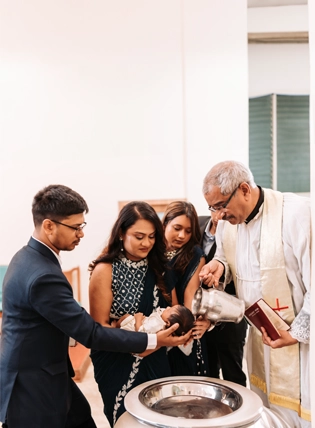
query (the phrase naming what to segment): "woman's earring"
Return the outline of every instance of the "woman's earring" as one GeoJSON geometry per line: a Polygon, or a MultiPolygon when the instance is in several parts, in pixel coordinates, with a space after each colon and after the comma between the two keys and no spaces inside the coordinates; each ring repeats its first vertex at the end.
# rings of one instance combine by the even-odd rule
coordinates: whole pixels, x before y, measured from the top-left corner
{"type": "Polygon", "coordinates": [[[123,244],[123,238],[120,237],[121,245],[121,251],[123,252],[124,251],[123,244]]]}

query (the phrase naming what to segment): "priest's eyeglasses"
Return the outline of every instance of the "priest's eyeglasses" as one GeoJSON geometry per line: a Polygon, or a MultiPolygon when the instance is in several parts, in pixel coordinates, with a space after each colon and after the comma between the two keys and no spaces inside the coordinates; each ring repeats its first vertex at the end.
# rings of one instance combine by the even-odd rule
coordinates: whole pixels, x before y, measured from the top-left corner
{"type": "Polygon", "coordinates": [[[53,222],[67,227],[72,229],[76,231],[76,233],[77,233],[81,232],[84,227],[85,227],[87,223],[85,222],[84,222],[79,226],[75,227],[75,226],[68,225],[64,223],[51,219],[52,222],[53,220],[53,222]]]}
{"type": "Polygon", "coordinates": [[[214,207],[216,206],[210,206],[209,204],[208,208],[210,211],[215,212],[222,211],[220,210],[225,209],[230,202],[232,198],[235,194],[239,186],[237,186],[231,194],[229,198],[228,198],[226,202],[225,202],[221,205],[214,207]]]}

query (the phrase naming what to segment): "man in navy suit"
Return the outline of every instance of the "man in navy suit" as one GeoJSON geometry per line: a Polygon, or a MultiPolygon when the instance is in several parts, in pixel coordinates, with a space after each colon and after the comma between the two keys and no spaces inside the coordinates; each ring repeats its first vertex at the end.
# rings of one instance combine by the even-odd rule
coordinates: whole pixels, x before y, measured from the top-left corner
{"type": "Polygon", "coordinates": [[[37,193],[33,199],[32,211],[35,230],[27,245],[14,256],[8,268],[3,285],[3,314],[0,361],[0,420],[9,428],[95,428],[88,402],[71,378],[74,374],[68,354],[69,337],[73,338],[87,347],[101,350],[139,353],[162,346],[176,346],[188,340],[189,334],[183,337],[172,336],[178,324],[155,335],[150,335],[103,327],[94,321],[86,311],[77,304],[73,297],[72,288],[61,270],[59,252],[73,250],[84,236],[83,229],[85,222],[84,214],[88,212],[88,207],[84,199],[77,193],[68,187],[60,185],[50,185],[37,193]]]}
{"type": "MultiPolygon", "coordinates": [[[[239,324],[231,323],[223,323],[217,326],[213,329],[205,334],[207,348],[209,367],[209,375],[215,378],[219,378],[219,373],[221,368],[223,379],[228,380],[246,386],[246,376],[242,369],[243,351],[245,343],[247,328],[247,324],[244,318],[239,324]]],[[[201,244],[206,256],[206,264],[214,257],[216,249],[215,233],[217,224],[216,214],[211,213],[211,217],[207,216],[199,216],[199,222],[202,239],[201,244]]],[[[235,287],[233,281],[226,286],[225,291],[229,294],[235,295],[235,287]]]]}

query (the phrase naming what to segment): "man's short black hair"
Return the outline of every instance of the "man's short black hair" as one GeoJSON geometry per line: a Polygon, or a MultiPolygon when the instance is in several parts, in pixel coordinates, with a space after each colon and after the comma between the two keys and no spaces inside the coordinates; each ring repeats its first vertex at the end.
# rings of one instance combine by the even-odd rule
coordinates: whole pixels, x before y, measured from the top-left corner
{"type": "Polygon", "coordinates": [[[32,210],[34,225],[36,226],[41,224],[44,219],[52,219],[61,220],[69,216],[81,213],[88,213],[89,209],[87,204],[83,197],[69,187],[62,185],[49,185],[38,192],[34,197],[32,205],[32,210]]]}

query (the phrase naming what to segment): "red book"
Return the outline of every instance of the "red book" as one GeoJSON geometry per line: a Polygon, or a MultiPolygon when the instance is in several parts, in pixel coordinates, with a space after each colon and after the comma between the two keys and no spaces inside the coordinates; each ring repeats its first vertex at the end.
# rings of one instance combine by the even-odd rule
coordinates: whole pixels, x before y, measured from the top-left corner
{"type": "Polygon", "coordinates": [[[245,315],[247,319],[250,323],[258,328],[261,333],[261,327],[264,327],[267,333],[272,340],[278,340],[281,336],[278,330],[289,330],[290,326],[283,320],[279,314],[275,311],[266,303],[264,299],[260,299],[245,310],[245,315]]]}

